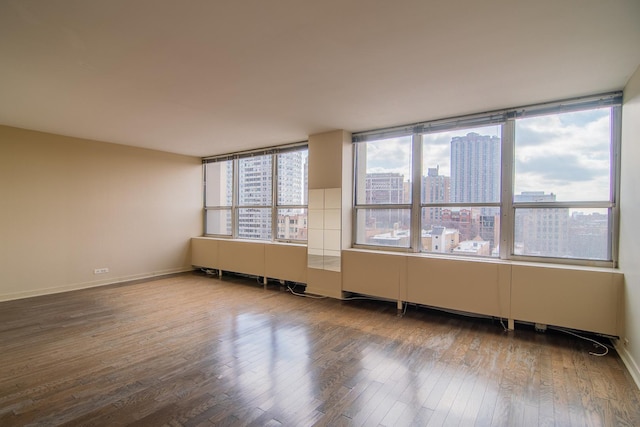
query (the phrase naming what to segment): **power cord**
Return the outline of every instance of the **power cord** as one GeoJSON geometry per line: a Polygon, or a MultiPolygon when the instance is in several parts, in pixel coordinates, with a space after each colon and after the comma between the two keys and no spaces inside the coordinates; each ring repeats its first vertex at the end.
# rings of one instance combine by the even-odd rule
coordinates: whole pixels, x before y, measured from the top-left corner
{"type": "Polygon", "coordinates": [[[547,327],[550,329],[565,333],[587,341],[591,342],[600,347],[604,348],[604,352],[600,353],[592,352],[590,350],[589,354],[593,356],[602,357],[608,354],[609,349],[606,345],[599,342],[595,340],[578,334],[563,328],[553,327],[547,327]]]}
{"type": "Polygon", "coordinates": [[[320,296],[304,294],[295,292],[291,287],[290,285],[287,285],[287,290],[292,294],[297,296],[315,299],[323,299],[328,298],[325,296],[320,296]]]}

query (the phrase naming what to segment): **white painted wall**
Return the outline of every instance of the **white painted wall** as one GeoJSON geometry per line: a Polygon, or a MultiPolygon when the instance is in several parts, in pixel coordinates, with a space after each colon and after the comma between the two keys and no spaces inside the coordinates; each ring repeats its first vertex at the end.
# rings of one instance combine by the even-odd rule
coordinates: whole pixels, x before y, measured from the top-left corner
{"type": "Polygon", "coordinates": [[[622,132],[621,169],[620,226],[619,265],[625,276],[624,319],[625,328],[618,349],[640,388],[640,372],[638,367],[640,363],[640,68],[638,68],[624,89],[624,95],[622,132]],[[629,344],[624,344],[627,339],[629,344]]]}

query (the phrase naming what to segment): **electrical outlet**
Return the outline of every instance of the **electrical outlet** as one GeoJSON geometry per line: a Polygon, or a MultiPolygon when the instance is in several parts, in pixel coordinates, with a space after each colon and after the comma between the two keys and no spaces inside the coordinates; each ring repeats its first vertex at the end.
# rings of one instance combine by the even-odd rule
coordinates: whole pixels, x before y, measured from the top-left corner
{"type": "Polygon", "coordinates": [[[623,341],[624,346],[627,347],[629,346],[629,340],[628,338],[624,338],[623,341]]]}
{"type": "Polygon", "coordinates": [[[102,274],[107,273],[109,272],[109,268],[96,268],[98,269],[94,269],[94,274],[102,274]]]}

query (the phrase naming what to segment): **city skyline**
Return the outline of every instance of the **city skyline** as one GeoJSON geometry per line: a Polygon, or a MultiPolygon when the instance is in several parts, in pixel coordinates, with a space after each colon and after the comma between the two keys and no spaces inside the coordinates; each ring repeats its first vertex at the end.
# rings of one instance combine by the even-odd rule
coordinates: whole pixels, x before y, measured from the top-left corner
{"type": "MultiPolygon", "coordinates": [[[[422,208],[420,225],[422,250],[428,252],[442,252],[444,247],[450,252],[499,257],[500,207],[456,206],[457,203],[500,203],[501,144],[500,125],[479,128],[442,132],[422,135],[421,204],[437,203],[442,206],[422,208]],[[435,242],[446,234],[456,237],[444,246],[435,242]]],[[[594,111],[529,118],[517,123],[514,161],[516,185],[532,174],[537,174],[541,188],[521,185],[514,186],[514,203],[525,202],[544,203],[592,197],[596,200],[608,200],[609,178],[602,175],[603,165],[609,170],[610,130],[605,122],[609,111],[594,111]],[[559,136],[566,139],[565,143],[549,152],[555,155],[570,148],[575,151],[577,146],[600,146],[583,165],[592,169],[574,179],[588,189],[579,194],[558,196],[554,191],[573,186],[571,173],[577,172],[576,161],[571,163],[563,181],[543,173],[543,168],[536,159],[548,159],[548,153],[540,152],[540,140],[545,138],[557,145],[559,136]],[[550,136],[535,127],[544,125],[548,120],[563,128],[559,135],[550,136]],[[601,184],[592,188],[582,182],[591,177],[601,184]],[[575,132],[590,119],[588,140],[584,131],[575,132]],[[527,148],[537,139],[536,151],[527,148]],[[583,138],[578,144],[570,137],[583,138]]],[[[608,210],[601,209],[540,208],[516,208],[513,253],[524,255],[607,259],[608,210]]],[[[356,187],[367,193],[357,197],[360,204],[410,204],[411,192],[403,194],[411,185],[411,136],[368,142],[358,152],[366,157],[366,161],[358,160],[358,166],[366,172],[365,187],[356,187]]],[[[358,231],[359,241],[382,245],[410,246],[410,211],[406,209],[369,209],[366,218],[367,235],[364,239],[358,231]]],[[[559,161],[567,161],[567,154],[560,154],[559,161]]],[[[577,160],[582,153],[574,155],[577,160]]]]}

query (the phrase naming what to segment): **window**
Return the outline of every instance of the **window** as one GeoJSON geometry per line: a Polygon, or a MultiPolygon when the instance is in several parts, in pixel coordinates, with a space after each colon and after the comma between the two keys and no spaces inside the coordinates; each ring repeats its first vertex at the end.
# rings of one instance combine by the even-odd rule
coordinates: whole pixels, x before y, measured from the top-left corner
{"type": "Polygon", "coordinates": [[[205,179],[205,235],[250,239],[269,240],[306,241],[307,219],[307,164],[308,152],[305,146],[298,145],[290,147],[272,149],[268,152],[240,154],[204,159],[205,179]]]}
{"type": "Polygon", "coordinates": [[[354,245],[375,248],[389,247],[414,252],[576,263],[610,266],[615,264],[617,213],[616,205],[621,93],[597,96],[442,120],[354,134],[355,168],[354,245]]]}
{"type": "Polygon", "coordinates": [[[359,225],[356,243],[409,248],[411,201],[412,138],[412,136],[404,136],[397,138],[375,140],[356,146],[356,154],[358,165],[358,184],[356,191],[357,221],[359,225]]]}
{"type": "Polygon", "coordinates": [[[277,233],[277,239],[281,240],[302,241],[307,241],[308,191],[307,181],[308,177],[308,151],[297,150],[277,154],[277,216],[278,220],[277,233]]]}
{"type": "Polygon", "coordinates": [[[514,254],[545,257],[572,258],[591,260],[611,260],[610,240],[614,194],[612,183],[612,107],[606,107],[521,118],[515,120],[515,141],[514,188],[513,203],[515,211],[514,254]]]}
{"type": "Polygon", "coordinates": [[[206,181],[205,192],[205,229],[207,234],[230,236],[232,235],[232,213],[233,191],[233,161],[229,160],[221,159],[219,161],[205,162],[205,177],[206,181]]]}
{"type": "Polygon", "coordinates": [[[420,247],[423,252],[489,256],[498,257],[500,213],[501,163],[501,125],[488,126],[422,134],[421,216],[420,247]]]}

